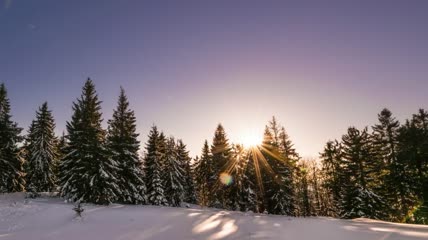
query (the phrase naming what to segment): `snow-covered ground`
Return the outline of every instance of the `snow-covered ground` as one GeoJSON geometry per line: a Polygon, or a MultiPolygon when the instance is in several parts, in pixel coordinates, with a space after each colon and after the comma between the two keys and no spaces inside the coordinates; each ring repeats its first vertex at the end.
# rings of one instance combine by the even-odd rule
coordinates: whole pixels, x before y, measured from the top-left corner
{"type": "Polygon", "coordinates": [[[88,239],[117,240],[189,239],[277,239],[304,240],[308,239],[327,240],[383,240],[428,239],[428,226],[397,224],[365,219],[349,220],[340,220],[329,218],[295,218],[223,211],[210,209],[188,208],[177,208],[146,206],[133,206],[116,204],[108,206],[84,205],[85,210],[82,218],[75,217],[72,204],[66,204],[58,198],[25,199],[23,194],[0,194],[0,240],[49,239],[55,240],[59,239],[64,240],[88,239]]]}

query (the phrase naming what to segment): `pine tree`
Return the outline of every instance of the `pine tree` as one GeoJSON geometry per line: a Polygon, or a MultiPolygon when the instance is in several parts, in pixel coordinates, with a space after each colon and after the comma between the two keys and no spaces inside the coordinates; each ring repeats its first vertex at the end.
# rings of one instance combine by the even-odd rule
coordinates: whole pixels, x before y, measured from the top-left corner
{"type": "Polygon", "coordinates": [[[146,147],[146,154],[144,162],[144,169],[146,176],[145,180],[147,189],[147,198],[149,203],[155,205],[167,205],[167,201],[165,197],[165,190],[164,190],[162,174],[164,169],[163,163],[165,155],[165,139],[162,134],[159,133],[156,126],[153,126],[149,134],[149,138],[146,147]]]}
{"type": "Polygon", "coordinates": [[[373,185],[375,173],[373,172],[374,160],[373,152],[371,152],[370,138],[366,127],[362,132],[353,127],[350,127],[347,134],[342,137],[343,145],[343,173],[344,183],[342,191],[341,208],[341,217],[346,218],[365,217],[378,219],[383,217],[384,203],[380,196],[373,191],[373,185]]]}
{"type": "Polygon", "coordinates": [[[117,172],[118,184],[123,193],[119,197],[120,202],[136,204],[144,203],[146,202],[145,195],[146,188],[145,190],[144,176],[138,152],[139,150],[140,143],[137,139],[138,135],[136,132],[136,118],[134,113],[135,112],[129,109],[129,101],[122,87],[121,89],[117,107],[114,111],[112,119],[108,121],[108,134],[107,141],[109,149],[112,153],[112,158],[118,165],[119,170],[117,172]]]}
{"type": "Polygon", "coordinates": [[[198,203],[202,206],[209,206],[210,204],[209,199],[210,201],[210,190],[214,187],[214,182],[212,181],[213,171],[212,161],[210,153],[209,145],[207,140],[205,140],[201,156],[195,167],[195,180],[198,192],[197,193],[198,199],[198,203]]]}
{"type": "Polygon", "coordinates": [[[32,123],[29,132],[27,150],[27,191],[36,192],[50,192],[55,190],[57,180],[56,171],[59,155],[57,145],[57,139],[54,132],[55,126],[54,119],[51,112],[48,108],[47,102],[45,102],[36,113],[36,118],[32,123]]]}
{"type": "Polygon", "coordinates": [[[256,159],[255,158],[256,151],[260,151],[257,149],[250,149],[243,154],[245,154],[241,160],[240,159],[241,167],[243,172],[240,178],[239,191],[240,200],[239,204],[240,206],[240,210],[246,212],[248,211],[259,212],[259,205],[258,200],[257,193],[261,191],[260,187],[261,183],[257,181],[257,176],[255,164],[256,159]]]}
{"type": "MultiPolygon", "coordinates": [[[[397,179],[401,181],[399,185],[397,185],[400,198],[400,202],[402,206],[402,213],[405,219],[409,217],[408,213],[417,203],[420,196],[418,173],[416,173],[414,161],[420,152],[418,145],[419,141],[418,136],[419,131],[411,121],[407,120],[399,129],[397,139],[398,139],[397,152],[397,163],[394,167],[397,175],[397,179]]],[[[405,220],[409,222],[409,219],[405,220]]]]}
{"type": "Polygon", "coordinates": [[[419,181],[418,185],[420,192],[420,197],[426,201],[428,208],[428,188],[425,186],[428,186],[428,112],[423,109],[419,109],[418,114],[414,114],[412,119],[412,123],[416,129],[416,137],[417,141],[416,146],[419,150],[413,163],[414,163],[416,174],[419,181]]]}
{"type": "Polygon", "coordinates": [[[373,126],[373,143],[378,158],[377,165],[375,170],[378,174],[380,182],[376,184],[379,189],[378,190],[387,203],[389,209],[385,209],[385,211],[392,212],[395,218],[403,219],[404,216],[407,211],[407,207],[405,203],[406,191],[402,191],[405,178],[402,166],[398,159],[398,132],[400,125],[396,119],[392,117],[392,113],[387,109],[385,107],[378,116],[379,123],[373,126]]]}
{"type": "Polygon", "coordinates": [[[243,178],[245,167],[247,160],[245,156],[244,146],[237,144],[238,145],[232,144],[231,151],[231,156],[228,165],[227,171],[231,178],[231,181],[227,187],[227,191],[225,193],[225,208],[231,210],[235,211],[240,209],[241,196],[240,195],[242,191],[243,183],[243,178]]]}
{"type": "Polygon", "coordinates": [[[165,187],[165,196],[167,201],[170,206],[179,207],[185,195],[185,188],[183,184],[185,179],[185,174],[182,163],[181,163],[178,155],[175,141],[173,137],[170,137],[167,141],[165,157],[165,161],[163,171],[164,175],[163,177],[164,181],[163,183],[165,187]]]}
{"type": "Polygon", "coordinates": [[[191,163],[191,159],[185,145],[182,140],[178,140],[176,145],[176,149],[178,160],[181,164],[181,166],[183,170],[183,176],[184,196],[184,200],[185,202],[195,204],[196,202],[196,195],[195,190],[193,173],[191,163]]]}
{"type": "Polygon", "coordinates": [[[342,179],[343,175],[342,170],[342,148],[340,143],[336,140],[334,141],[328,141],[325,146],[323,151],[320,155],[322,163],[322,171],[326,177],[324,180],[323,187],[327,189],[330,197],[328,206],[327,215],[334,216],[338,216],[339,210],[337,207],[341,199],[342,179]]]}
{"type": "Polygon", "coordinates": [[[7,192],[19,192],[24,191],[25,187],[24,159],[22,158],[20,149],[18,145],[22,140],[21,134],[22,129],[18,127],[16,123],[11,120],[12,117],[9,110],[11,110],[6,88],[4,84],[0,84],[0,89],[0,193],[7,192]]]}
{"type": "Polygon", "coordinates": [[[274,213],[273,207],[276,205],[273,201],[273,196],[276,190],[275,185],[274,179],[276,174],[273,169],[273,166],[277,157],[277,151],[275,154],[276,149],[273,142],[274,142],[273,137],[268,127],[266,125],[261,148],[261,152],[262,156],[259,162],[258,166],[260,173],[261,187],[261,191],[257,194],[258,198],[259,206],[259,210],[263,212],[274,213]]]}
{"type": "Polygon", "coordinates": [[[214,186],[211,190],[210,202],[212,207],[224,208],[226,199],[225,200],[227,185],[220,182],[220,176],[222,173],[227,174],[226,172],[231,155],[231,150],[223,125],[219,124],[216,129],[211,148],[212,159],[214,171],[210,181],[214,182],[214,186]]]}
{"type": "Polygon", "coordinates": [[[279,152],[283,161],[279,161],[278,171],[281,175],[282,186],[285,196],[284,214],[289,215],[295,215],[295,194],[294,190],[295,186],[295,176],[299,170],[296,165],[300,158],[299,154],[296,151],[291,140],[286,131],[284,127],[282,127],[279,134],[279,152]]]}
{"type": "Polygon", "coordinates": [[[292,147],[291,141],[289,141],[288,136],[285,131],[282,131],[274,116],[267,127],[265,128],[264,139],[262,146],[262,152],[266,161],[266,170],[268,170],[264,177],[265,197],[265,202],[267,211],[272,214],[289,215],[295,215],[293,177],[293,173],[296,169],[294,165],[298,156],[292,147]]]}
{"type": "Polygon", "coordinates": [[[311,205],[311,203],[309,193],[308,173],[308,169],[306,164],[301,164],[300,168],[301,168],[300,172],[299,191],[300,195],[299,198],[301,199],[300,210],[300,215],[304,217],[312,216],[311,205]]]}
{"type": "Polygon", "coordinates": [[[121,193],[117,177],[118,165],[111,157],[111,155],[105,145],[106,135],[106,131],[101,128],[102,117],[100,103],[93,83],[89,78],[83,87],[81,96],[73,105],[73,113],[71,121],[67,123],[68,138],[67,154],[61,163],[62,176],[60,180],[61,186],[61,195],[73,201],[98,203],[99,204],[108,204],[116,200],[121,193]]]}
{"type": "Polygon", "coordinates": [[[428,113],[421,108],[418,113],[413,115],[411,119],[406,121],[406,123],[399,129],[399,155],[398,153],[399,166],[402,166],[402,172],[401,177],[403,179],[403,191],[406,195],[406,202],[409,207],[410,214],[406,217],[406,222],[423,223],[428,223],[428,190],[426,186],[428,186],[428,113]]]}

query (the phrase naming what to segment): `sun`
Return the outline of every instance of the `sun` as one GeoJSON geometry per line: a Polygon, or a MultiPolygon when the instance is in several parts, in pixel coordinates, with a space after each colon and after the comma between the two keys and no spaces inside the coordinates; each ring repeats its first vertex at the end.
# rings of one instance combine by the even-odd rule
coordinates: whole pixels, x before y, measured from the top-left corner
{"type": "Polygon", "coordinates": [[[252,132],[251,132],[244,134],[241,138],[241,144],[246,148],[256,147],[262,143],[262,136],[252,132]]]}

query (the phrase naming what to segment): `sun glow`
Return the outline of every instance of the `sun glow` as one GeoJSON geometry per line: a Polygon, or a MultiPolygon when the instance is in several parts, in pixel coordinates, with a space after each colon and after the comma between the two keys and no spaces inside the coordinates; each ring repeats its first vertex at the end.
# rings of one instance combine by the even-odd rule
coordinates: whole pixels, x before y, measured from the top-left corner
{"type": "Polygon", "coordinates": [[[240,142],[242,143],[245,148],[249,148],[257,146],[261,144],[262,142],[262,136],[258,134],[254,133],[248,133],[243,136],[242,137],[240,142]]]}

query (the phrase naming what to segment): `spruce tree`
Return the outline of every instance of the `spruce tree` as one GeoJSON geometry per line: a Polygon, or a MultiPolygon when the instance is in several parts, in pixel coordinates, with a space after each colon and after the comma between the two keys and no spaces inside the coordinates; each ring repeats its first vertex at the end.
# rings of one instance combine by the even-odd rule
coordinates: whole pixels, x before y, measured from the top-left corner
{"type": "Polygon", "coordinates": [[[62,161],[60,168],[62,172],[60,181],[61,185],[61,195],[70,200],[82,202],[89,202],[101,204],[108,204],[116,200],[121,193],[117,178],[118,164],[111,157],[111,155],[105,145],[106,137],[106,131],[102,129],[101,125],[102,119],[101,109],[97,94],[92,80],[88,79],[83,87],[81,96],[77,101],[73,103],[73,113],[71,121],[67,123],[67,133],[68,145],[66,149],[67,154],[62,161]]]}
{"type": "Polygon", "coordinates": [[[265,129],[264,138],[262,146],[262,152],[266,161],[266,168],[269,172],[264,176],[265,198],[265,205],[268,212],[272,214],[289,215],[295,215],[294,191],[293,182],[293,173],[296,169],[294,165],[297,160],[298,155],[295,152],[289,139],[285,131],[282,131],[280,126],[274,116],[265,129]]]}
{"type": "Polygon", "coordinates": [[[163,163],[165,155],[165,139],[162,134],[159,133],[156,126],[153,126],[150,132],[148,137],[148,141],[146,145],[146,155],[144,161],[144,169],[146,177],[145,181],[147,189],[147,199],[150,204],[157,205],[167,205],[167,201],[165,197],[165,191],[163,183],[163,179],[162,175],[163,173],[164,167],[163,163]]]}
{"type": "Polygon", "coordinates": [[[195,204],[196,202],[196,196],[194,182],[194,178],[191,163],[191,159],[185,145],[182,140],[178,140],[176,145],[176,149],[178,160],[181,164],[181,166],[183,170],[183,176],[184,196],[184,200],[185,202],[195,204]]]}
{"type": "Polygon", "coordinates": [[[205,140],[201,156],[195,167],[195,180],[197,188],[197,192],[198,202],[201,206],[209,206],[210,204],[209,199],[210,201],[210,193],[215,183],[212,181],[213,171],[212,161],[210,153],[209,145],[207,140],[205,140]]]}
{"type": "Polygon", "coordinates": [[[393,217],[404,218],[403,213],[407,212],[406,206],[404,198],[405,198],[406,191],[402,192],[404,186],[400,186],[403,184],[403,169],[398,159],[398,132],[400,125],[398,121],[393,117],[391,111],[385,108],[381,112],[378,116],[379,123],[373,126],[373,146],[378,159],[375,170],[379,175],[379,181],[377,185],[379,192],[387,203],[388,209],[384,209],[387,213],[392,211],[393,217]]]}
{"type": "Polygon", "coordinates": [[[308,170],[306,162],[305,164],[300,164],[301,171],[300,169],[299,173],[300,177],[299,186],[299,196],[301,204],[300,205],[300,215],[304,217],[312,216],[310,197],[309,195],[308,170]]]}
{"type": "Polygon", "coordinates": [[[107,139],[108,147],[112,154],[112,158],[118,165],[117,177],[119,186],[122,192],[118,200],[124,203],[140,204],[146,202],[145,197],[145,188],[144,177],[142,169],[142,164],[140,161],[138,152],[140,147],[140,143],[138,140],[138,133],[136,133],[136,118],[133,110],[129,109],[129,102],[122,87],[121,89],[117,107],[114,111],[112,119],[108,121],[108,135],[107,139]]]}
{"type": "Polygon", "coordinates": [[[226,199],[225,200],[226,195],[225,190],[226,192],[228,186],[220,182],[220,176],[222,173],[226,174],[227,165],[231,158],[231,148],[224,129],[220,123],[216,129],[214,136],[213,141],[211,148],[212,159],[213,165],[214,170],[210,181],[215,183],[211,191],[210,202],[212,207],[224,208],[226,199]]]}
{"type": "Polygon", "coordinates": [[[243,178],[245,167],[247,160],[245,156],[244,146],[237,144],[232,144],[231,150],[231,156],[229,161],[227,170],[226,170],[231,177],[232,180],[229,185],[226,192],[225,207],[227,209],[235,211],[240,209],[241,196],[240,195],[242,191],[243,185],[243,178]]]}
{"type": "Polygon", "coordinates": [[[373,191],[373,182],[375,182],[376,173],[373,172],[374,161],[375,159],[371,147],[369,135],[367,132],[367,128],[361,131],[353,127],[350,127],[347,134],[342,137],[343,145],[343,172],[344,184],[341,194],[343,195],[340,203],[341,209],[341,216],[344,218],[348,218],[365,217],[378,219],[384,217],[384,203],[380,196],[373,191]]]}
{"type": "Polygon", "coordinates": [[[58,143],[56,144],[57,148],[56,152],[58,153],[58,161],[55,168],[55,175],[57,176],[57,180],[56,185],[59,186],[60,186],[60,180],[63,176],[63,172],[61,170],[60,172],[62,160],[64,159],[67,154],[66,150],[68,145],[68,144],[65,132],[62,132],[62,134],[58,139],[58,143]]]}
{"type": "Polygon", "coordinates": [[[257,199],[257,193],[260,192],[258,187],[262,183],[257,181],[257,176],[255,164],[256,158],[255,160],[256,151],[260,151],[254,148],[249,150],[245,152],[245,154],[241,160],[240,163],[243,172],[240,178],[239,191],[240,200],[239,204],[240,206],[240,210],[246,212],[248,211],[259,212],[259,208],[257,199]]]}
{"type": "Polygon", "coordinates": [[[185,195],[185,188],[183,184],[185,177],[185,173],[182,165],[179,159],[174,138],[171,137],[167,140],[165,157],[165,161],[163,171],[164,175],[163,178],[164,182],[163,183],[165,187],[165,197],[167,201],[170,206],[176,207],[180,206],[181,202],[182,202],[185,195]]]}
{"type": "Polygon", "coordinates": [[[277,163],[280,165],[277,168],[279,173],[281,174],[282,188],[284,192],[285,204],[283,210],[285,214],[290,216],[295,215],[295,194],[294,190],[295,186],[295,176],[298,172],[299,168],[296,167],[296,163],[299,161],[300,157],[296,151],[293,144],[284,127],[282,127],[279,134],[279,152],[281,157],[281,161],[277,163]]]}
{"type": "Polygon", "coordinates": [[[274,196],[276,190],[275,185],[274,179],[276,174],[275,173],[272,166],[275,164],[275,160],[277,157],[278,152],[274,145],[274,140],[272,135],[268,127],[266,125],[261,148],[261,152],[262,156],[260,157],[258,166],[260,173],[261,187],[261,191],[257,194],[258,198],[258,202],[260,203],[259,208],[261,212],[273,213],[274,211],[273,209],[276,204],[273,199],[273,194],[274,196]]]}
{"type": "Polygon", "coordinates": [[[341,199],[342,179],[344,176],[342,172],[342,148],[340,143],[336,140],[334,141],[328,141],[325,146],[323,151],[320,156],[322,163],[322,172],[324,173],[325,177],[323,184],[323,187],[327,189],[330,197],[327,211],[328,215],[333,216],[339,216],[339,211],[338,206],[341,199]]]}
{"type": "Polygon", "coordinates": [[[11,120],[12,117],[10,113],[11,109],[6,89],[4,84],[0,84],[0,89],[0,193],[7,192],[19,192],[24,191],[25,187],[24,159],[22,158],[20,149],[18,145],[23,139],[20,135],[22,129],[18,127],[16,123],[11,120]]]}
{"type": "Polygon", "coordinates": [[[36,113],[36,118],[32,123],[29,132],[27,150],[27,191],[34,192],[50,192],[55,190],[57,181],[56,170],[59,156],[57,144],[58,142],[54,132],[55,126],[54,119],[51,112],[48,108],[47,101],[38,110],[36,113]]]}
{"type": "Polygon", "coordinates": [[[399,158],[400,165],[404,167],[402,178],[405,178],[403,192],[405,192],[406,196],[405,200],[410,207],[411,213],[406,218],[406,222],[423,223],[428,223],[428,187],[428,159],[428,113],[421,108],[418,113],[413,115],[411,119],[406,121],[406,122],[399,131],[399,158]]]}

